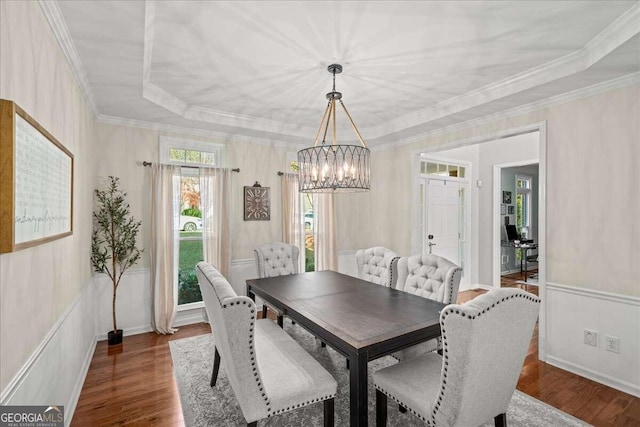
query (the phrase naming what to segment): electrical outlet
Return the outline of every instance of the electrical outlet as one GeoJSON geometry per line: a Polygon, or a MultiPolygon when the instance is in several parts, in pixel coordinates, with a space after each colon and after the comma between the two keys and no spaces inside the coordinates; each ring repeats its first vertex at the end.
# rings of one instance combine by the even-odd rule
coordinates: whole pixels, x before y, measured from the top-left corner
{"type": "Polygon", "coordinates": [[[609,335],[605,336],[605,347],[607,351],[610,351],[615,353],[619,353],[620,351],[619,342],[619,338],[618,337],[608,336],[609,335]]]}
{"type": "Polygon", "coordinates": [[[597,332],[595,331],[585,329],[584,332],[584,343],[588,345],[596,347],[597,345],[597,332]]]}

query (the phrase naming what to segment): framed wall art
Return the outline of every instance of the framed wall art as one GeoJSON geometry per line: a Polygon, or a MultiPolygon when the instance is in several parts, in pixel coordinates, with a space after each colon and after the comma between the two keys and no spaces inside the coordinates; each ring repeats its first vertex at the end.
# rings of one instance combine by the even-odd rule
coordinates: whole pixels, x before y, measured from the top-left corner
{"type": "Polygon", "coordinates": [[[509,191],[503,191],[502,193],[503,199],[502,203],[506,204],[508,205],[512,203],[512,193],[509,191]]]}
{"type": "Polygon", "coordinates": [[[71,152],[66,148],[52,135],[12,101],[0,100],[0,253],[12,252],[71,235],[73,231],[73,180],[74,158],[71,152]]]}
{"type": "Polygon", "coordinates": [[[513,214],[515,213],[515,207],[513,205],[509,205],[508,208],[508,214],[512,215],[513,214]]]}
{"type": "Polygon", "coordinates": [[[501,204],[500,209],[500,214],[502,215],[506,215],[507,213],[507,206],[505,204],[501,204]]]}
{"type": "Polygon", "coordinates": [[[263,187],[257,182],[252,186],[244,186],[244,221],[266,221],[270,220],[270,187],[263,187]]]}

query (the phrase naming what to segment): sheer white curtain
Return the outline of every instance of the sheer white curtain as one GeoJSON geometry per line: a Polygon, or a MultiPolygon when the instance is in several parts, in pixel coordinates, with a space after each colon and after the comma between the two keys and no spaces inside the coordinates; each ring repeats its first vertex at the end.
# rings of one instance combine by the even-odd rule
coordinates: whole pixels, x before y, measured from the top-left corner
{"type": "Polygon", "coordinates": [[[204,260],[214,265],[225,277],[229,278],[231,254],[230,225],[230,219],[231,169],[200,168],[200,191],[203,226],[203,252],[204,260]]]}
{"type": "Polygon", "coordinates": [[[305,238],[303,216],[303,198],[299,192],[298,183],[298,174],[286,174],[281,175],[282,193],[282,218],[283,242],[299,247],[300,254],[298,261],[299,272],[305,272],[305,238]]]}
{"type": "Polygon", "coordinates": [[[177,295],[175,283],[178,253],[175,249],[175,243],[179,237],[180,188],[181,170],[180,166],[159,164],[153,163],[152,168],[152,180],[151,203],[152,207],[151,224],[151,245],[150,249],[152,294],[153,326],[157,333],[166,334],[171,334],[178,330],[173,327],[176,312],[177,300],[177,295]]]}
{"type": "Polygon", "coordinates": [[[333,194],[327,193],[320,193],[316,195],[316,207],[314,216],[315,222],[314,236],[315,252],[315,271],[329,270],[338,271],[337,244],[334,198],[333,194]]]}

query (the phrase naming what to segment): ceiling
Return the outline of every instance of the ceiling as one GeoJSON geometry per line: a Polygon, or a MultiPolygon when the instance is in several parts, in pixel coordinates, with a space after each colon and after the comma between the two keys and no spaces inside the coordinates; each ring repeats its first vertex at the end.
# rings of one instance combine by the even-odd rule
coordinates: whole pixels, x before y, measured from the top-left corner
{"type": "MultiPolygon", "coordinates": [[[[640,1],[486,1],[482,2],[428,1],[210,1],[42,1],[42,6],[98,120],[186,130],[195,129],[232,141],[270,141],[298,145],[312,145],[332,83],[326,66],[337,61],[345,68],[336,78],[336,87],[369,147],[414,141],[436,130],[475,121],[607,82],[640,82],[640,1]]],[[[344,119],[338,130],[339,143],[357,140],[344,119]]]]}

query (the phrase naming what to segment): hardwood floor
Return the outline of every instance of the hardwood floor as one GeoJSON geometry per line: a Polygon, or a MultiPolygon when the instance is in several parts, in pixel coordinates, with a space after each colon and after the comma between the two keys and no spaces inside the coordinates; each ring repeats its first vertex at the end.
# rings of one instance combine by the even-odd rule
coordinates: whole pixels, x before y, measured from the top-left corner
{"type": "MultiPolygon", "coordinates": [[[[98,343],[71,425],[80,427],[89,426],[133,425],[140,426],[183,426],[181,406],[174,378],[168,342],[210,332],[208,324],[197,324],[183,327],[173,336],[165,336],[149,333],[126,337],[123,344],[110,349],[104,341],[98,343]]],[[[536,326],[527,354],[517,388],[523,392],[596,426],[640,426],[640,399],[538,361],[538,335],[536,326]]],[[[477,289],[459,293],[458,303],[463,303],[487,291],[477,289]]],[[[503,286],[524,286],[514,282],[521,278],[513,276],[503,277],[503,286]]],[[[537,286],[526,285],[525,290],[537,294],[537,286]]]]}

